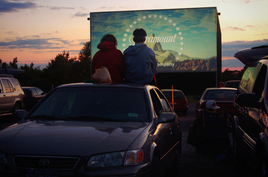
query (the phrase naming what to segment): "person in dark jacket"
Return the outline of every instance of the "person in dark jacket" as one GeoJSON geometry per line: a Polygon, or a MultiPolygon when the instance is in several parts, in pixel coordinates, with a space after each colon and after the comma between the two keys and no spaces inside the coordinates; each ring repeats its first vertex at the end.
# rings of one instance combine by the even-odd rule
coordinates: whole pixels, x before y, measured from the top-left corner
{"type": "Polygon", "coordinates": [[[121,51],[116,48],[117,42],[116,38],[111,34],[106,34],[108,35],[103,36],[100,42],[97,47],[100,50],[94,55],[92,63],[92,74],[94,74],[96,69],[98,69],[102,67],[103,66],[107,67],[111,76],[112,82],[122,82],[124,81],[125,69],[125,60],[123,55],[121,51]]]}
{"type": "Polygon", "coordinates": [[[155,76],[157,72],[157,60],[156,60],[154,51],[145,44],[144,44],[147,34],[145,30],[141,28],[139,29],[135,29],[133,33],[134,38],[133,39],[133,40],[135,42],[135,46],[130,46],[124,51],[124,55],[126,64],[126,71],[125,78],[127,82],[146,84],[151,84],[156,85],[155,76]]]}
{"type": "Polygon", "coordinates": [[[33,98],[33,94],[31,90],[28,90],[24,99],[25,109],[26,111],[30,111],[35,105],[38,101],[34,96],[33,98]]]}

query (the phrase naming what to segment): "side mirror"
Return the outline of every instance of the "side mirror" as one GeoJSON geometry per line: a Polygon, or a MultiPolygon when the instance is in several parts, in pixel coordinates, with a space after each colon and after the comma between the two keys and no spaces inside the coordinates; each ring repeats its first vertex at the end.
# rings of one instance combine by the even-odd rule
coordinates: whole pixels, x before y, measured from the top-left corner
{"type": "Polygon", "coordinates": [[[16,117],[17,117],[22,120],[26,117],[27,113],[27,111],[22,109],[20,109],[15,112],[16,117]]]}
{"type": "Polygon", "coordinates": [[[247,107],[252,107],[257,108],[259,107],[259,103],[258,98],[257,98],[255,93],[243,93],[239,94],[235,101],[239,106],[244,107],[244,106],[247,107]]]}
{"type": "Polygon", "coordinates": [[[165,112],[161,113],[161,114],[158,119],[158,123],[165,123],[174,122],[175,120],[176,114],[172,112],[165,112]]]}

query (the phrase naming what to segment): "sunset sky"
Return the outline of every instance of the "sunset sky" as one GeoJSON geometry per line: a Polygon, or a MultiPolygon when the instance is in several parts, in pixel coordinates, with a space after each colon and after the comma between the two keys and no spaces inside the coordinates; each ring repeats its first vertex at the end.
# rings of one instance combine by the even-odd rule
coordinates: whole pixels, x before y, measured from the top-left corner
{"type": "Polygon", "coordinates": [[[17,56],[19,65],[34,63],[34,66],[38,66],[45,67],[49,61],[64,51],[69,51],[71,57],[78,57],[79,52],[82,48],[84,43],[90,40],[90,24],[87,19],[90,12],[122,11],[135,10],[177,9],[184,8],[215,7],[221,15],[219,17],[222,36],[222,61],[223,71],[225,68],[234,69],[244,66],[242,63],[233,57],[238,50],[261,45],[268,45],[268,22],[266,12],[268,5],[268,0],[192,0],[188,1],[182,0],[137,0],[133,1],[119,0],[74,0],[0,0],[0,58],[4,62],[10,63],[17,56]]]}

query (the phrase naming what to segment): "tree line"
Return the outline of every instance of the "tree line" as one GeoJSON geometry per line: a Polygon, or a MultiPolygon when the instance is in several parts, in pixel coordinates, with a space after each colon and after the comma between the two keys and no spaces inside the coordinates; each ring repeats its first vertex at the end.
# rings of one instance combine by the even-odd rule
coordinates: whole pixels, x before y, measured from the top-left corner
{"type": "Polygon", "coordinates": [[[35,68],[33,62],[29,65],[26,64],[22,66],[18,67],[18,60],[16,56],[12,62],[8,63],[4,62],[0,59],[1,68],[4,69],[6,68],[19,69],[23,70],[23,72],[15,76],[19,81],[22,86],[34,86],[38,87],[46,92],[48,92],[53,88],[61,84],[77,82],[82,82],[90,79],[91,71],[91,62],[90,60],[91,56],[90,45],[90,41],[85,43],[83,47],[80,51],[78,57],[70,57],[69,52],[64,52],[59,54],[53,59],[51,59],[47,66],[41,70],[39,66],[35,68]]]}
{"type": "MultiPolygon", "coordinates": [[[[0,64],[2,69],[6,68],[19,69],[25,71],[15,76],[18,79],[22,86],[35,86],[40,88],[46,92],[48,92],[53,88],[59,85],[68,83],[83,82],[91,79],[91,59],[90,40],[84,44],[83,48],[79,52],[78,58],[74,57],[70,57],[69,52],[65,52],[58,54],[55,58],[51,60],[45,68],[41,70],[39,66],[35,68],[33,62],[29,65],[26,64],[22,66],[18,67],[18,60],[16,56],[13,61],[8,63],[4,62],[0,59],[0,64]]],[[[246,68],[246,67],[239,71],[238,70],[232,71],[228,69],[222,72],[222,81],[224,82],[228,80],[240,80],[246,68]]]]}

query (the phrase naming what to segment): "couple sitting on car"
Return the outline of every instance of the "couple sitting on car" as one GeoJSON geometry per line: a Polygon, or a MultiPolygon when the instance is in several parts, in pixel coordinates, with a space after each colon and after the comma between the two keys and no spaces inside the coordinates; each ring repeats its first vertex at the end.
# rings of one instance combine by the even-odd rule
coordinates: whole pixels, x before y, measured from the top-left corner
{"type": "Polygon", "coordinates": [[[147,34],[143,28],[134,30],[133,35],[134,36],[133,40],[136,44],[133,46],[129,46],[124,52],[124,56],[120,50],[116,49],[117,41],[115,37],[111,34],[106,34],[108,35],[103,36],[100,42],[97,47],[100,50],[94,55],[92,63],[92,75],[97,71],[95,70],[104,66],[108,69],[111,76],[112,82],[122,82],[124,81],[132,83],[151,84],[156,85],[155,76],[157,72],[156,68],[157,64],[154,51],[145,44],[144,44],[147,34]]]}

